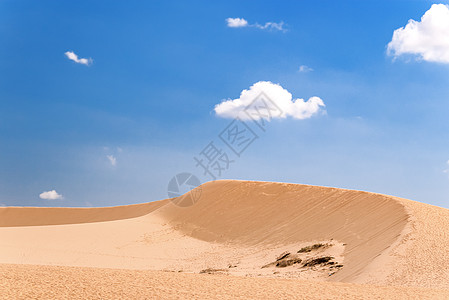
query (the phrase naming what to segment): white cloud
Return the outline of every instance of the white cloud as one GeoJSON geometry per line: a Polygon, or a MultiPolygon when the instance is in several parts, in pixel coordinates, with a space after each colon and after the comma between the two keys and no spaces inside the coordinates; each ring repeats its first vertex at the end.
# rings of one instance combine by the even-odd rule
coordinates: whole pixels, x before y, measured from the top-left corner
{"type": "Polygon", "coordinates": [[[116,166],[117,160],[115,159],[117,158],[112,155],[108,155],[106,156],[109,161],[110,162],[112,166],[116,166]]]}
{"type": "Polygon", "coordinates": [[[305,72],[303,73],[308,72],[314,71],[313,70],[313,69],[305,65],[302,65],[300,66],[298,71],[301,72],[305,72]]]}
{"type": "Polygon", "coordinates": [[[274,30],[285,31],[284,27],[283,29],[284,23],[282,22],[278,23],[274,22],[268,22],[263,25],[258,24],[250,25],[256,27],[260,29],[265,29],[274,30]]]}
{"type": "Polygon", "coordinates": [[[241,18],[227,18],[226,20],[228,28],[229,27],[234,27],[232,28],[240,27],[244,27],[248,26],[248,22],[245,19],[241,18]]]}
{"type": "Polygon", "coordinates": [[[244,27],[253,27],[258,28],[263,30],[267,29],[268,30],[272,30],[287,31],[283,28],[284,24],[283,22],[278,23],[274,22],[267,22],[263,25],[257,23],[253,24],[249,24],[248,21],[243,18],[227,18],[226,20],[228,28],[229,27],[235,28],[244,27]]]}
{"type": "Polygon", "coordinates": [[[65,52],[66,57],[71,60],[77,63],[82,64],[88,66],[92,64],[93,63],[93,59],[91,58],[85,59],[87,58],[78,58],[78,55],[71,51],[66,51],[68,52],[65,52]]]}
{"type": "Polygon", "coordinates": [[[395,58],[405,54],[415,55],[420,59],[431,62],[449,63],[449,6],[444,4],[433,4],[429,10],[422,16],[421,21],[409,20],[407,25],[394,31],[393,37],[387,48],[387,53],[395,58]]]}
{"type": "Polygon", "coordinates": [[[310,98],[306,102],[302,99],[293,99],[292,94],[278,84],[267,81],[259,81],[253,85],[247,90],[243,90],[239,98],[225,100],[221,103],[216,105],[214,109],[218,117],[229,118],[233,118],[238,117],[244,120],[250,119],[249,114],[255,119],[285,118],[290,116],[296,119],[306,119],[311,117],[321,111],[325,106],[321,98],[315,96],[310,98]],[[259,97],[262,93],[268,97],[271,106],[270,111],[276,109],[278,113],[274,113],[267,117],[261,116],[257,106],[253,104],[255,99],[259,99],[259,97]],[[259,117],[253,117],[259,115],[259,117]]]}
{"type": "Polygon", "coordinates": [[[45,192],[44,192],[39,195],[40,198],[46,200],[54,200],[63,199],[63,196],[59,194],[54,190],[49,191],[45,192]]]}

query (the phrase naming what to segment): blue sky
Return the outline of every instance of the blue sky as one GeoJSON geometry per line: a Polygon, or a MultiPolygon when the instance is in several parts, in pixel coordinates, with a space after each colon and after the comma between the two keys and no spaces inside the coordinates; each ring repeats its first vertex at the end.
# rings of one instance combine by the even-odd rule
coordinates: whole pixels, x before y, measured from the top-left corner
{"type": "MultiPolygon", "coordinates": [[[[420,20],[435,2],[423,1],[264,1],[225,1],[221,2],[201,1],[76,1],[20,1],[0,0],[0,204],[20,206],[98,206],[137,203],[167,198],[167,182],[178,172],[193,172],[204,182],[211,180],[195,167],[194,158],[212,141],[219,143],[218,134],[233,120],[219,117],[213,108],[224,100],[239,98],[242,91],[263,80],[278,84],[296,98],[320,97],[326,108],[306,119],[290,117],[271,120],[266,132],[258,132],[258,137],[220,178],[290,182],[358,189],[394,195],[445,207],[449,207],[449,137],[449,65],[438,52],[436,62],[426,56],[429,52],[410,54],[411,48],[398,38],[404,53],[396,49],[396,57],[386,50],[396,29],[406,26],[409,19],[420,20]],[[242,18],[249,23],[245,27],[229,27],[226,18],[242,18]],[[64,54],[71,50],[80,58],[93,59],[88,65],[72,61],[64,54]],[[54,200],[40,199],[40,193],[54,190],[64,198],[54,200]],[[260,28],[268,22],[282,24],[282,31],[272,27],[260,28]],[[313,69],[302,73],[299,66],[313,69]]],[[[441,38],[436,32],[432,40],[441,38]]]]}

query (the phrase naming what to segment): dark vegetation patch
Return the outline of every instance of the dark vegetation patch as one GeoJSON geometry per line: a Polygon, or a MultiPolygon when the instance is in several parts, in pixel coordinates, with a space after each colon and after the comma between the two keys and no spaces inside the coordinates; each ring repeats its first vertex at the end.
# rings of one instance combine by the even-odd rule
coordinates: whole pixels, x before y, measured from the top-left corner
{"type": "Polygon", "coordinates": [[[308,260],[303,265],[303,267],[311,267],[313,266],[327,264],[325,265],[333,264],[335,263],[330,261],[334,258],[333,257],[327,256],[324,257],[320,257],[308,260]]]}
{"type": "Polygon", "coordinates": [[[286,258],[282,260],[277,262],[275,266],[277,267],[281,267],[281,268],[290,266],[296,264],[300,263],[303,261],[299,258],[295,258],[291,257],[293,258],[286,258]]]}
{"type": "Polygon", "coordinates": [[[319,243],[312,245],[301,248],[297,253],[306,253],[322,248],[329,246],[327,244],[319,243]]]}
{"type": "Polygon", "coordinates": [[[277,260],[275,261],[279,261],[289,256],[290,256],[290,252],[285,252],[283,253],[275,259],[277,260]]]}
{"type": "Polygon", "coordinates": [[[206,268],[208,269],[204,269],[199,272],[201,274],[211,274],[227,272],[229,270],[223,269],[218,269],[210,268],[206,268]]]}
{"type": "Polygon", "coordinates": [[[270,267],[273,266],[281,268],[287,267],[296,264],[300,263],[303,261],[297,255],[293,255],[289,252],[284,252],[279,256],[277,257],[275,262],[262,266],[262,268],[270,267]]]}
{"type": "Polygon", "coordinates": [[[304,247],[296,252],[298,253],[284,252],[279,255],[274,262],[262,266],[262,268],[273,267],[279,268],[283,268],[295,265],[300,265],[300,268],[307,268],[322,267],[317,270],[325,271],[323,270],[327,269],[334,273],[344,266],[336,262],[332,256],[325,256],[322,252],[322,256],[316,255],[322,251],[316,252],[312,251],[323,250],[334,245],[331,243],[316,243],[304,247]]]}

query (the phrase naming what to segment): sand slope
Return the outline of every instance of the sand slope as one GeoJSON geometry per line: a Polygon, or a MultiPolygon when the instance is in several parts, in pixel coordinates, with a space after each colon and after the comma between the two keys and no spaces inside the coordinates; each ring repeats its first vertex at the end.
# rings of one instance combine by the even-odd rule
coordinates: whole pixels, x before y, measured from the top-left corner
{"type": "Polygon", "coordinates": [[[101,222],[127,219],[142,216],[149,213],[166,204],[167,201],[157,201],[155,202],[124,206],[97,208],[53,208],[19,207],[0,207],[0,227],[34,226],[49,225],[78,224],[85,223],[101,222]]]}
{"type": "Polygon", "coordinates": [[[394,197],[366,192],[292,184],[222,180],[203,184],[201,198],[194,206],[180,207],[167,200],[145,204],[108,208],[69,209],[55,208],[0,208],[0,263],[107,268],[163,270],[198,273],[208,268],[213,273],[260,277],[274,277],[391,285],[413,286],[449,290],[449,251],[449,210],[394,197]],[[301,255],[302,264],[318,256],[331,256],[340,269],[327,265],[305,268],[298,264],[282,268],[272,266],[261,268],[273,262],[284,252],[295,254],[301,248],[316,243],[326,244],[324,248],[301,255]]]}
{"type": "Polygon", "coordinates": [[[297,280],[216,275],[193,274],[153,271],[119,270],[109,269],[41,266],[25,265],[0,265],[0,292],[1,298],[10,299],[231,299],[306,299],[310,300],[339,299],[402,299],[406,300],[439,299],[449,299],[449,290],[430,289],[426,288],[364,285],[350,283],[328,282],[320,282],[297,280]]]}

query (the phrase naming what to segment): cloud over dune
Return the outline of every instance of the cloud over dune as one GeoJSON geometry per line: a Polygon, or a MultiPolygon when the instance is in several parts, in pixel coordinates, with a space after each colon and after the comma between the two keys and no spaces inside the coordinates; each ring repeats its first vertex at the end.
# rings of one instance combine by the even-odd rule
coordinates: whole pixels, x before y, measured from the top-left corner
{"type": "Polygon", "coordinates": [[[217,116],[225,118],[232,118],[239,117],[242,119],[250,119],[249,115],[257,116],[257,107],[251,105],[262,93],[268,97],[271,103],[280,110],[279,114],[270,116],[270,118],[282,118],[291,117],[295,119],[305,119],[309,118],[323,110],[325,104],[321,98],[314,96],[305,101],[299,98],[293,99],[292,94],[278,84],[273,83],[269,81],[259,81],[251,86],[248,90],[244,89],[241,93],[239,98],[225,100],[221,103],[216,105],[214,109],[217,116]]]}
{"type": "Polygon", "coordinates": [[[285,31],[284,24],[284,22],[278,22],[280,23],[274,22],[267,22],[263,25],[257,23],[253,24],[249,24],[248,21],[243,18],[226,18],[227,26],[232,28],[247,27],[252,27],[264,30],[272,30],[285,31]]]}
{"type": "Polygon", "coordinates": [[[227,18],[226,20],[228,28],[229,27],[233,27],[235,28],[240,27],[244,27],[248,26],[248,22],[245,19],[241,18],[227,18]]]}
{"type": "Polygon", "coordinates": [[[303,73],[312,72],[313,70],[312,68],[306,65],[301,65],[298,70],[299,72],[303,73]]]}
{"type": "Polygon", "coordinates": [[[406,54],[413,55],[422,60],[432,62],[449,63],[449,6],[442,4],[435,4],[422,16],[421,21],[410,20],[406,26],[395,30],[391,42],[388,44],[387,53],[395,58],[406,54]]]}
{"type": "Polygon", "coordinates": [[[63,196],[59,194],[54,190],[50,190],[52,191],[47,191],[40,194],[39,196],[41,199],[48,200],[56,200],[63,199],[63,196]]]}
{"type": "Polygon", "coordinates": [[[71,51],[67,51],[66,53],[65,51],[65,56],[70,60],[74,61],[75,63],[82,64],[88,66],[92,64],[93,63],[93,59],[91,58],[79,58],[78,55],[71,51]]]}
{"type": "Polygon", "coordinates": [[[115,156],[112,155],[108,155],[106,156],[109,161],[110,162],[112,166],[116,166],[117,160],[115,156]]]}

